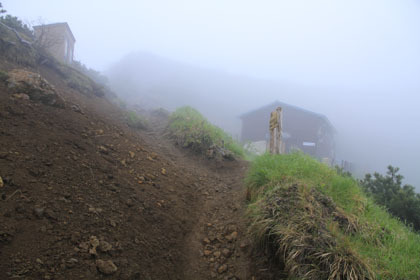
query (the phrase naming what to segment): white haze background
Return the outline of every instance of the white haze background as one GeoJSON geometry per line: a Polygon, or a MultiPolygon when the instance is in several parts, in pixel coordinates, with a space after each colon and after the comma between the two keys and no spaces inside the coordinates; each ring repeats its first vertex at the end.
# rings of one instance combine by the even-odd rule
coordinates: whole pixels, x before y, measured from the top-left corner
{"type": "Polygon", "coordinates": [[[340,1],[328,0],[250,1],[242,0],[126,1],[114,1],[2,0],[3,5],[9,13],[29,22],[68,22],[76,38],[76,58],[88,66],[111,75],[121,68],[120,74],[135,79],[146,88],[130,93],[138,96],[154,94],[152,89],[164,91],[168,99],[178,104],[194,103],[207,117],[235,134],[239,131],[237,115],[277,100],[305,108],[326,115],[337,129],[338,157],[353,161],[366,171],[385,171],[387,164],[399,166],[408,183],[415,185],[420,191],[420,97],[420,2],[413,0],[356,0],[340,1]],[[177,93],[186,100],[173,97],[177,93]]]}

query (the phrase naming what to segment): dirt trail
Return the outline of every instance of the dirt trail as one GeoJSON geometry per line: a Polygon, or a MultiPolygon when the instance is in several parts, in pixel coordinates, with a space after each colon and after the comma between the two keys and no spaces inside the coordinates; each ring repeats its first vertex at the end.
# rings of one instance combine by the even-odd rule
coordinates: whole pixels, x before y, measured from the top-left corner
{"type": "Polygon", "coordinates": [[[0,279],[123,279],[178,280],[233,279],[279,279],[268,272],[266,258],[255,255],[246,234],[244,177],[248,164],[243,161],[214,161],[174,145],[164,132],[165,124],[156,125],[153,131],[132,130],[126,124],[123,112],[105,99],[82,94],[67,87],[60,76],[48,69],[40,68],[39,72],[54,85],[67,102],[65,108],[53,108],[37,102],[13,97],[5,86],[0,84],[0,172],[4,184],[0,188],[0,279]]]}
{"type": "Polygon", "coordinates": [[[202,207],[197,222],[194,227],[189,236],[185,246],[186,261],[184,268],[186,279],[251,279],[250,270],[250,260],[248,251],[249,247],[249,242],[246,237],[246,225],[243,219],[244,209],[244,201],[245,195],[243,191],[242,181],[246,166],[241,163],[232,163],[226,170],[222,165],[219,170],[212,170],[207,181],[201,186],[202,196],[202,207]]]}
{"type": "Polygon", "coordinates": [[[191,213],[190,217],[194,219],[193,225],[186,237],[184,243],[182,266],[184,280],[209,279],[252,279],[251,272],[250,244],[246,234],[246,223],[244,219],[245,203],[245,189],[243,185],[243,179],[248,166],[247,162],[241,160],[231,161],[220,161],[210,160],[174,145],[165,134],[165,123],[161,123],[154,132],[150,133],[147,141],[151,144],[158,146],[161,152],[197,176],[198,181],[195,185],[196,200],[191,206],[191,213]]]}
{"type": "Polygon", "coordinates": [[[198,176],[198,182],[194,186],[196,201],[192,202],[190,212],[193,226],[185,238],[184,244],[182,265],[183,279],[187,280],[206,279],[277,279],[268,271],[265,257],[255,255],[252,249],[251,242],[247,233],[247,222],[245,217],[246,205],[245,197],[246,193],[243,183],[249,163],[241,160],[229,161],[220,161],[210,160],[180,147],[175,147],[165,134],[163,124],[158,129],[150,133],[147,142],[158,147],[160,151],[182,167],[191,171],[192,176],[198,176]]]}

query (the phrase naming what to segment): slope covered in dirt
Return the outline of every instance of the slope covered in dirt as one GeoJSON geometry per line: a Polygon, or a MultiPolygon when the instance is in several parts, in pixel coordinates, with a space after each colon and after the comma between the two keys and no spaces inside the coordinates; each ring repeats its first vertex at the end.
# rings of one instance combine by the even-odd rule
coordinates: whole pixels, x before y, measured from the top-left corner
{"type": "MultiPolygon", "coordinates": [[[[134,130],[126,126],[124,112],[103,98],[84,94],[67,87],[58,74],[47,67],[30,70],[38,72],[53,86],[64,104],[52,106],[32,97],[32,93],[14,93],[3,80],[0,84],[0,173],[2,180],[0,207],[0,273],[8,279],[18,278],[31,279],[100,279],[107,275],[113,279],[257,279],[252,276],[263,273],[252,267],[250,242],[247,237],[244,216],[245,202],[242,181],[248,164],[242,161],[215,161],[178,147],[165,137],[164,123],[152,122],[153,129],[148,131],[134,130]]],[[[2,64],[3,74],[16,65],[2,64]]]]}
{"type": "Polygon", "coordinates": [[[140,133],[130,129],[122,122],[123,114],[105,99],[94,96],[86,96],[63,86],[55,73],[46,68],[38,68],[39,72],[56,86],[58,92],[65,100],[65,108],[54,107],[13,95],[4,84],[0,86],[0,175],[5,185],[1,186],[0,214],[0,273],[10,278],[21,277],[28,279],[73,279],[81,277],[92,279],[101,278],[103,274],[112,274],[117,279],[182,279],[179,263],[182,243],[194,220],[194,184],[199,183],[198,176],[192,171],[178,166],[152,146],[146,145],[140,133]]]}
{"type": "Polygon", "coordinates": [[[10,30],[0,26],[0,266],[1,279],[150,279],[269,279],[277,277],[266,269],[265,259],[254,256],[244,220],[245,196],[242,181],[248,164],[240,160],[232,161],[209,159],[204,156],[175,146],[174,142],[166,137],[166,120],[160,116],[153,116],[148,131],[133,128],[127,125],[127,113],[109,101],[107,97],[115,97],[77,70],[59,63],[40,50],[18,41],[10,30]]]}

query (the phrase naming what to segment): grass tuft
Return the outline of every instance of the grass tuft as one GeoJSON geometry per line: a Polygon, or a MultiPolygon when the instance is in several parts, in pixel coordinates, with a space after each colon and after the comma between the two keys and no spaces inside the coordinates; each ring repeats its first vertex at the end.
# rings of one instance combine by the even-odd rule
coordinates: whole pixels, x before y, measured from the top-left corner
{"type": "Polygon", "coordinates": [[[139,129],[147,129],[148,127],[148,122],[145,118],[133,111],[128,111],[126,114],[127,122],[128,126],[132,128],[139,129]]]}
{"type": "Polygon", "coordinates": [[[259,245],[285,263],[285,267],[291,278],[308,279],[418,279],[420,272],[420,236],[366,197],[357,182],[352,177],[339,175],[337,171],[301,153],[287,155],[264,155],[255,159],[246,178],[249,202],[248,213],[251,222],[250,231],[259,245]]]}
{"type": "Polygon", "coordinates": [[[191,107],[188,106],[179,108],[173,113],[170,115],[169,122],[169,130],[172,136],[176,141],[179,144],[185,147],[189,147],[194,150],[201,153],[206,153],[210,150],[220,151],[226,154],[227,151],[237,156],[242,157],[244,156],[243,148],[236,142],[225,132],[220,128],[212,124],[206,119],[196,110],[191,107]]]}
{"type": "Polygon", "coordinates": [[[0,69],[0,82],[6,82],[9,77],[7,73],[8,72],[1,71],[0,69]]]}

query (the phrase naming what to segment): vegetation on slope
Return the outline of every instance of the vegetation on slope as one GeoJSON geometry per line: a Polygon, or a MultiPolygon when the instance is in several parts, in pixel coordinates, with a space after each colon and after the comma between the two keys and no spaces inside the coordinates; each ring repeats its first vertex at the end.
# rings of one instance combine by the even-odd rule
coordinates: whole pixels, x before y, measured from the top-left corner
{"type": "MultiPolygon", "coordinates": [[[[75,62],[71,65],[62,63],[52,56],[48,51],[48,47],[35,37],[33,30],[16,17],[10,15],[0,16],[0,57],[15,64],[32,67],[37,67],[40,65],[44,65],[52,69],[64,79],[69,87],[79,91],[84,94],[89,95],[93,94],[100,97],[107,95],[110,97],[116,97],[104,84],[105,78],[98,72],[88,68],[79,62],[75,62]]],[[[0,15],[2,10],[1,2],[0,4],[0,15]]]]}
{"type": "MultiPolygon", "coordinates": [[[[14,29],[18,32],[22,34],[28,38],[32,38],[33,36],[33,32],[29,27],[29,26],[25,24],[18,18],[14,16],[10,15],[0,16],[0,22],[1,22],[14,29]]],[[[1,6],[1,2],[0,4],[1,6]]]]}
{"type": "Polygon", "coordinates": [[[285,267],[291,278],[308,279],[417,279],[420,274],[420,237],[398,220],[392,217],[382,208],[365,195],[357,181],[350,177],[340,175],[334,170],[301,153],[287,155],[263,155],[253,162],[246,181],[248,190],[250,226],[250,230],[258,242],[267,249],[271,254],[285,263],[285,267]]]}
{"type": "Polygon", "coordinates": [[[147,129],[148,127],[148,123],[147,119],[140,115],[134,111],[127,111],[126,113],[127,123],[129,127],[137,129],[147,129]]]}
{"type": "Polygon", "coordinates": [[[388,170],[385,176],[375,172],[373,175],[370,174],[366,174],[364,179],[359,182],[364,189],[373,199],[377,203],[386,207],[389,212],[395,216],[413,226],[414,230],[420,231],[420,194],[416,193],[414,187],[406,184],[402,186],[403,175],[398,174],[399,168],[391,166],[388,166],[388,170]]]}
{"type": "Polygon", "coordinates": [[[209,150],[221,153],[224,157],[229,157],[230,153],[242,157],[244,154],[243,148],[236,142],[225,132],[220,128],[212,124],[199,113],[198,111],[191,107],[186,106],[177,109],[175,112],[170,115],[169,126],[169,131],[175,139],[177,143],[185,147],[189,147],[198,152],[203,153],[208,153],[209,150]]]}

